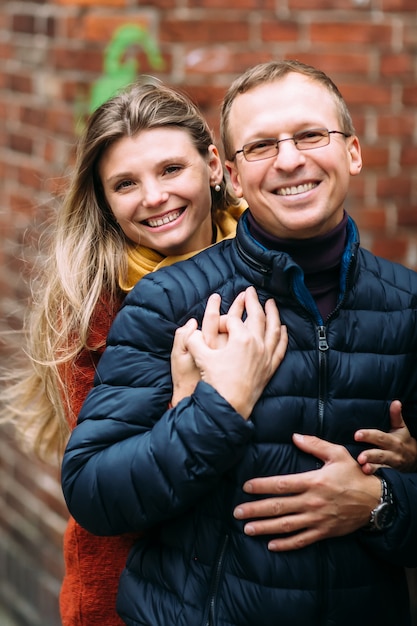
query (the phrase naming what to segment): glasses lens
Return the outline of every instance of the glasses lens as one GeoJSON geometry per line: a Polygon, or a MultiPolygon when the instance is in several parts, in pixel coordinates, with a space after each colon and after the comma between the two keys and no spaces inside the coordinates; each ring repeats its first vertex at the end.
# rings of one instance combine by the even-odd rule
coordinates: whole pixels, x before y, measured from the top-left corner
{"type": "Polygon", "coordinates": [[[245,157],[248,161],[252,161],[264,159],[274,156],[278,154],[278,147],[276,139],[265,139],[247,144],[243,147],[243,152],[245,157]]]}
{"type": "Polygon", "coordinates": [[[325,129],[313,129],[299,132],[294,135],[294,140],[296,144],[298,149],[302,150],[315,148],[327,145],[329,142],[329,132],[325,129]]]}

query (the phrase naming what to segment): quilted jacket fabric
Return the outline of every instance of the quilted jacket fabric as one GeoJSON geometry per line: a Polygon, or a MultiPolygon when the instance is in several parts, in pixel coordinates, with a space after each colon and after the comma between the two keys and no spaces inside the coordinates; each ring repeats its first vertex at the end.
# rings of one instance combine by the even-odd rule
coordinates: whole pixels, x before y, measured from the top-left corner
{"type": "Polygon", "coordinates": [[[349,218],[341,275],[339,302],[334,312],[324,322],[304,284],[302,271],[287,254],[263,249],[249,234],[245,215],[239,223],[236,237],[175,266],[145,277],[127,297],[110,331],[107,348],[99,364],[96,385],[87,398],[65,454],[62,473],[64,493],[72,515],[91,532],[102,535],[147,530],[131,552],[119,586],[118,611],[128,626],[350,626],[354,624],[405,626],[410,624],[407,589],[402,567],[417,565],[417,476],[388,469],[380,470],[392,486],[397,508],[396,523],[381,534],[361,531],[290,552],[272,553],[267,550],[268,537],[247,537],[232,513],[235,506],[250,497],[242,492],[242,484],[251,477],[309,471],[319,466],[317,460],[297,450],[290,441],[293,432],[313,434],[346,446],[354,457],[361,451],[352,434],[361,426],[388,429],[390,400],[400,398],[411,430],[416,436],[417,382],[417,275],[408,269],[379,258],[360,248],[355,223],[349,218]],[[247,422],[209,385],[200,381],[193,395],[167,411],[172,392],[169,359],[175,329],[193,316],[201,320],[208,294],[220,292],[224,312],[237,294],[254,284],[262,301],[274,296],[289,333],[289,349],[247,422]]]}

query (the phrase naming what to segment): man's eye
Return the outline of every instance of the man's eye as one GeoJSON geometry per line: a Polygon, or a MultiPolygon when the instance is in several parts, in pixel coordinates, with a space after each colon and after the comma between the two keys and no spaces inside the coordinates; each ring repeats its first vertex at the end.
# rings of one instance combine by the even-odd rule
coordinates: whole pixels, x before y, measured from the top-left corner
{"type": "Polygon", "coordinates": [[[298,141],[312,141],[310,142],[318,141],[324,137],[327,134],[320,130],[309,130],[299,133],[295,134],[298,141]]]}
{"type": "Polygon", "coordinates": [[[246,147],[247,152],[257,152],[262,151],[271,147],[273,147],[276,145],[276,141],[268,140],[263,140],[251,144],[246,147]]]}

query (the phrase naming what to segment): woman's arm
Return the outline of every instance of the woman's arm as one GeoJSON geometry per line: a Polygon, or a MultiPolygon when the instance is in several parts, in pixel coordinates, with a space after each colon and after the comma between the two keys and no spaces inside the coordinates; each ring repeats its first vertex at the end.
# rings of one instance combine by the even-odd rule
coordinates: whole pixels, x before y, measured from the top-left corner
{"type": "MultiPolygon", "coordinates": [[[[115,534],[131,530],[140,530],[181,513],[216,484],[224,472],[234,465],[244,452],[252,434],[252,425],[247,420],[253,405],[282,358],[285,330],[281,337],[276,307],[270,301],[265,315],[254,290],[237,306],[247,310],[245,323],[236,311],[228,319],[226,345],[221,349],[210,348],[205,342],[200,330],[193,329],[186,341],[203,379],[192,394],[170,410],[166,410],[172,391],[169,358],[176,325],[162,316],[162,310],[171,310],[163,300],[163,294],[152,289],[148,302],[158,303],[157,307],[125,306],[119,314],[110,334],[109,345],[99,363],[98,378],[101,382],[89,394],[80,413],[79,422],[72,435],[65,454],[62,469],[62,485],[69,510],[80,524],[95,534],[115,534]],[[236,391],[237,380],[241,389],[236,391]]],[[[219,299],[214,297],[214,306],[219,308],[219,299]]]]}

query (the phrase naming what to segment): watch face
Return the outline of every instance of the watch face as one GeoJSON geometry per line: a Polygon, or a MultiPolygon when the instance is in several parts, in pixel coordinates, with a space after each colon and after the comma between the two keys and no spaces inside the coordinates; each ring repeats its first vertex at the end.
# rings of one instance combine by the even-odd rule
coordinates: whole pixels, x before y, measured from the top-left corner
{"type": "Polygon", "coordinates": [[[375,514],[374,521],[375,527],[379,530],[384,530],[389,528],[392,524],[394,520],[395,512],[394,504],[386,502],[382,502],[375,510],[375,514]]]}

